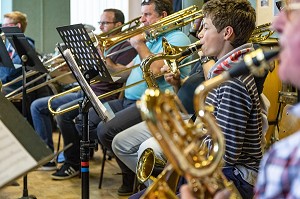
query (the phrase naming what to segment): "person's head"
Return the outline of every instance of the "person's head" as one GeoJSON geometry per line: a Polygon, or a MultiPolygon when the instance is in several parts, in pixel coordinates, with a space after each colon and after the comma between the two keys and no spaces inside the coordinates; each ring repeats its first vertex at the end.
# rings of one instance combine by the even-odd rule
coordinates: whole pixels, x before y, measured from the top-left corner
{"type": "Polygon", "coordinates": [[[168,15],[172,14],[173,10],[172,2],[169,0],[143,0],[141,4],[141,9],[142,15],[140,19],[140,20],[144,25],[148,25],[152,24],[156,22],[162,18],[167,16],[168,15]]]}
{"type": "Polygon", "coordinates": [[[21,12],[17,11],[15,11],[5,14],[4,15],[4,19],[2,25],[4,27],[12,26],[16,26],[20,28],[22,32],[25,32],[27,25],[27,15],[21,12]]]}
{"type": "Polygon", "coordinates": [[[300,77],[299,79],[300,71],[300,58],[299,54],[300,50],[300,36],[299,38],[300,30],[300,0],[291,0],[284,6],[280,14],[274,19],[273,23],[273,27],[279,32],[280,36],[280,49],[281,47],[280,53],[279,76],[283,82],[290,83],[299,88],[300,88],[300,77]]]}
{"type": "Polygon", "coordinates": [[[203,44],[202,49],[205,56],[214,56],[219,58],[223,56],[227,53],[235,48],[247,43],[255,27],[256,16],[255,9],[251,5],[248,0],[211,0],[203,5],[202,10],[204,15],[202,29],[198,35],[202,44],[203,44]]]}
{"type": "MultiPolygon", "coordinates": [[[[125,19],[124,16],[123,12],[117,9],[109,8],[111,9],[105,9],[102,14],[100,18],[99,24],[100,26],[100,30],[103,32],[107,32],[111,30],[124,24],[125,19]]],[[[117,33],[116,31],[115,33],[117,33]]]]}

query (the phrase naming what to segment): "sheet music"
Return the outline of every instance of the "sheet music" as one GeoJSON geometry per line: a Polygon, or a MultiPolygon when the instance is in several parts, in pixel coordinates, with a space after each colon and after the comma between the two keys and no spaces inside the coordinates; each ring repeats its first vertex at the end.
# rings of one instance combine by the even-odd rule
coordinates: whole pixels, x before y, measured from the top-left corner
{"type": "Polygon", "coordinates": [[[98,114],[100,118],[104,121],[108,121],[112,119],[114,117],[114,113],[110,110],[105,107],[98,98],[93,91],[86,80],[83,76],[70,50],[71,49],[66,49],[63,53],[67,61],[79,83],[81,84],[82,88],[85,92],[87,96],[91,102],[95,110],[98,114]]]}
{"type": "Polygon", "coordinates": [[[0,162],[1,160],[0,167],[0,187],[4,186],[4,185],[20,176],[26,172],[33,168],[38,164],[37,162],[25,149],[14,136],[11,132],[1,120],[0,121],[0,162]]]}

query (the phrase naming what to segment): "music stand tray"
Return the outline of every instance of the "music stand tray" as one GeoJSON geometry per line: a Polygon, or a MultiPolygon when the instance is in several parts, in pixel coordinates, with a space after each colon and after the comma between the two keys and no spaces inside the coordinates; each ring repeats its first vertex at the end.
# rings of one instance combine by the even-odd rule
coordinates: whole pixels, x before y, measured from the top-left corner
{"type": "Polygon", "coordinates": [[[85,94],[86,96],[92,104],[93,107],[99,116],[103,121],[107,121],[113,118],[114,115],[109,106],[104,106],[94,93],[91,88],[89,84],[92,79],[98,79],[104,82],[112,82],[114,81],[107,69],[105,64],[93,43],[90,38],[83,24],[77,24],[73,25],[60,27],[56,28],[58,32],[65,44],[68,50],[63,51],[58,45],[58,48],[65,59],[67,63],[85,94]]]}
{"type": "Polygon", "coordinates": [[[20,28],[16,27],[1,27],[2,31],[4,32],[5,36],[9,41],[12,45],[20,57],[24,66],[29,70],[32,70],[44,73],[48,73],[48,71],[44,66],[40,59],[39,59],[35,50],[29,43],[27,39],[24,34],[24,33],[21,32],[20,28]]]}
{"type": "Polygon", "coordinates": [[[98,51],[91,40],[83,24],[75,24],[75,25],[56,27],[58,32],[64,42],[66,46],[70,50],[74,57],[74,58],[84,77],[88,82],[92,79],[96,77],[100,79],[101,81],[106,82],[113,82],[113,79],[108,71],[104,62],[98,51]]]}

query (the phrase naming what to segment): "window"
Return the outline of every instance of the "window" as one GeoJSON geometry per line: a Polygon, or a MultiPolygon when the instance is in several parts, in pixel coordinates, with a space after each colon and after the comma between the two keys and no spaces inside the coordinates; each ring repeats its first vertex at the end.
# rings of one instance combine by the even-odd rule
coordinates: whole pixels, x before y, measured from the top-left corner
{"type": "MultiPolygon", "coordinates": [[[[95,33],[96,33],[100,32],[98,23],[100,16],[104,9],[110,8],[114,8],[122,10],[125,16],[125,22],[132,18],[129,14],[129,5],[133,2],[128,2],[133,0],[91,0],[87,1],[77,0],[70,0],[71,12],[70,23],[73,24],[79,24],[77,23],[88,24],[93,26],[96,28],[95,33]]],[[[140,7],[140,0],[138,0],[137,3],[137,7],[140,7]]]]}

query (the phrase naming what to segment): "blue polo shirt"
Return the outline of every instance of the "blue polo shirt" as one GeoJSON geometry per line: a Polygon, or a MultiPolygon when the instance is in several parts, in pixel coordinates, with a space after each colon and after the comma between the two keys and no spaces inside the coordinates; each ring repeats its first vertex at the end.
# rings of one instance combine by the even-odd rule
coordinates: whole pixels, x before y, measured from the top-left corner
{"type": "MultiPolygon", "coordinates": [[[[176,46],[186,46],[190,44],[191,43],[189,38],[182,31],[178,30],[173,30],[153,40],[146,42],[146,44],[150,51],[154,54],[160,53],[163,52],[162,43],[162,38],[165,37],[170,44],[176,46]]],[[[146,82],[144,82],[132,87],[125,90],[125,96],[127,99],[134,100],[139,100],[144,93],[147,88],[148,88],[146,82]]],[[[143,80],[143,75],[142,71],[140,67],[139,67],[132,69],[132,70],[126,82],[126,85],[129,85],[141,80],[143,80]]],[[[160,89],[164,91],[164,90],[168,89],[172,90],[172,86],[166,82],[165,81],[163,77],[157,79],[157,83],[160,89]]],[[[186,77],[189,73],[192,67],[188,66],[181,69],[180,68],[182,78],[186,77]]],[[[141,62],[140,57],[137,55],[134,60],[134,64],[140,64],[141,62]]]]}

